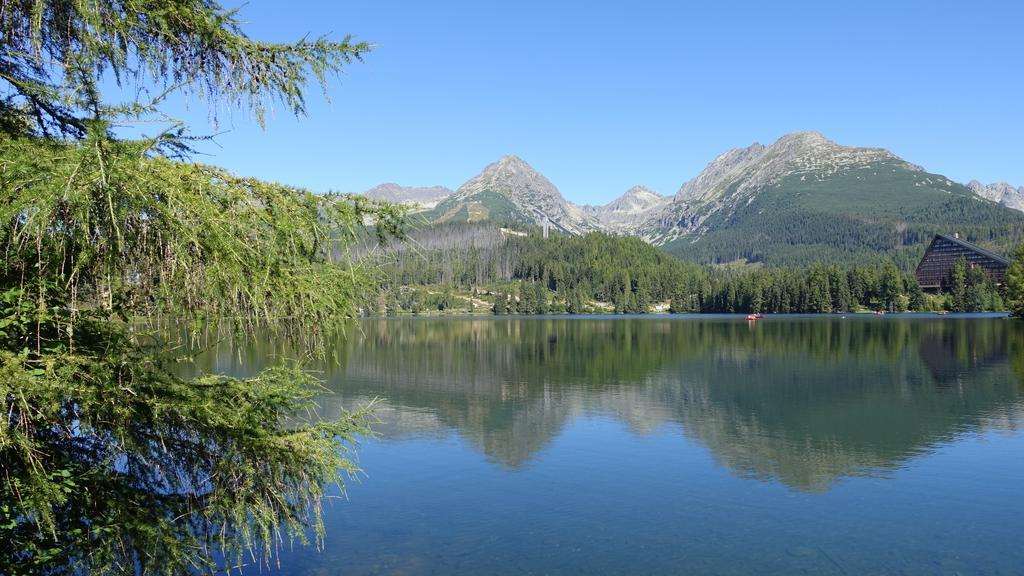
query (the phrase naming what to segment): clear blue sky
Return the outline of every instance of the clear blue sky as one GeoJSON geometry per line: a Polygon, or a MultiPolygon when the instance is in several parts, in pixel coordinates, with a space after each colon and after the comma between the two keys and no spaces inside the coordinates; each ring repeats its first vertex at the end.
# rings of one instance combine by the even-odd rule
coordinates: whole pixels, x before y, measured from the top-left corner
{"type": "MultiPolygon", "coordinates": [[[[767,143],[792,130],[817,130],[841,144],[885,147],[908,160],[957,180],[1024,182],[1024,2],[553,2],[427,2],[380,0],[356,3],[256,0],[245,5],[241,13],[250,36],[271,40],[294,40],[306,34],[354,35],[378,45],[363,64],[354,65],[330,88],[330,104],[312,89],[308,117],[298,120],[279,112],[263,131],[246,117],[224,118],[216,146],[204,147],[212,155],[201,160],[245,174],[324,191],[361,191],[386,180],[408,185],[444,185],[454,188],[503,154],[518,154],[551,179],[570,201],[601,204],[639,183],[669,195],[720,152],[757,141],[767,143]]],[[[194,103],[188,115],[198,131],[211,131],[204,108],[194,103]]]]}

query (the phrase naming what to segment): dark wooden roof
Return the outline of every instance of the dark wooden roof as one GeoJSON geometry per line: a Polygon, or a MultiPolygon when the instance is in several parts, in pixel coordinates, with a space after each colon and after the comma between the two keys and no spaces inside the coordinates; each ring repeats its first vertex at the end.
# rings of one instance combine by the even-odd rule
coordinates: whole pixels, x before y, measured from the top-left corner
{"type": "Polygon", "coordinates": [[[975,252],[1008,266],[1011,264],[1011,260],[980,247],[974,244],[955,237],[937,233],[936,238],[941,238],[959,245],[967,249],[975,252]]]}
{"type": "Polygon", "coordinates": [[[942,290],[948,284],[957,261],[964,257],[970,267],[979,266],[992,276],[996,283],[1001,284],[1005,278],[1005,272],[1010,263],[1009,259],[984,249],[974,244],[952,236],[937,234],[930,244],[915,272],[919,285],[926,290],[942,290]]]}

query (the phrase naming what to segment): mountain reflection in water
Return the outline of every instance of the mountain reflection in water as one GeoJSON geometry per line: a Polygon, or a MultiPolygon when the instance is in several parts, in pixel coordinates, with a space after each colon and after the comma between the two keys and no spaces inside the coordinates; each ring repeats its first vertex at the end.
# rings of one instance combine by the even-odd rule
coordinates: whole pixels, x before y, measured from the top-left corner
{"type": "MultiPolygon", "coordinates": [[[[531,319],[368,320],[337,344],[338,361],[320,366],[330,392],[319,399],[325,413],[381,397],[377,430],[383,440],[445,435],[453,430],[498,464],[513,469],[525,466],[579,417],[602,416],[618,419],[639,436],[674,426],[709,450],[715,460],[739,477],[779,481],[798,491],[825,492],[843,477],[884,476],[911,459],[965,434],[990,430],[1016,430],[1023,417],[1021,371],[1024,366],[1024,323],[999,319],[916,318],[910,319],[772,317],[753,326],[728,317],[649,318],[531,319]]],[[[235,349],[223,344],[201,359],[201,369],[241,375],[252,373],[288,351],[266,344],[235,349]]]]}

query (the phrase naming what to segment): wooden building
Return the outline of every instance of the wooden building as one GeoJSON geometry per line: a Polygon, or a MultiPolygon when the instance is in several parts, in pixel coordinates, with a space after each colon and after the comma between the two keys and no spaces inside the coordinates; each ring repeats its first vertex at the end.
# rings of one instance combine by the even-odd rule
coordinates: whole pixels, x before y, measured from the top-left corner
{"type": "Polygon", "coordinates": [[[961,257],[965,259],[968,267],[980,267],[990,274],[999,286],[1004,282],[1006,271],[1010,263],[1008,259],[993,253],[960,239],[958,235],[950,236],[940,234],[935,236],[925,253],[915,272],[916,279],[923,290],[935,292],[940,290],[947,291],[957,262],[961,257]]]}

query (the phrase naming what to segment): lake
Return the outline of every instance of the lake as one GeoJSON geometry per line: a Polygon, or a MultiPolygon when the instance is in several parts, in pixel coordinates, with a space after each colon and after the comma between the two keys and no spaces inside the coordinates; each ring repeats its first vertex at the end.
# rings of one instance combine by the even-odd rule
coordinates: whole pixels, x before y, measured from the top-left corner
{"type": "MultiPolygon", "coordinates": [[[[770,317],[752,324],[734,316],[366,320],[337,345],[338,361],[321,366],[329,391],[319,400],[326,412],[379,399],[377,437],[362,442],[358,455],[366,477],[349,485],[347,497],[327,504],[325,550],[297,546],[282,553],[280,574],[1024,574],[1024,322],[991,317],[770,317]]],[[[266,344],[237,349],[226,345],[203,357],[203,369],[239,375],[251,374],[284,352],[266,344]]]]}

